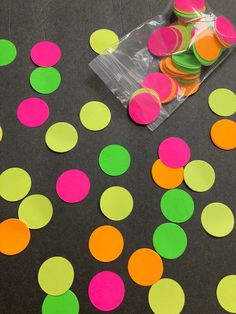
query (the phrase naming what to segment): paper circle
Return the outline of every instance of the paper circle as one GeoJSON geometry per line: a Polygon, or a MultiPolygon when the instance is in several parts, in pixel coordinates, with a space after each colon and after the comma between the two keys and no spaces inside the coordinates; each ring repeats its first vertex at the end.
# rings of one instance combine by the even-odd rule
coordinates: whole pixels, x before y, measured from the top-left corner
{"type": "Polygon", "coordinates": [[[74,203],[82,201],[88,194],[90,190],[90,181],[87,175],[87,174],[80,170],[76,169],[71,169],[62,173],[57,180],[56,185],[56,190],[59,197],[64,201],[68,203],[74,203]]]}
{"type": "Polygon", "coordinates": [[[190,149],[188,145],[183,139],[176,137],[170,137],[166,139],[160,144],[158,151],[158,154],[161,161],[167,166],[173,168],[180,168],[184,166],[189,162],[191,154],[190,149]]]}
{"type": "Polygon", "coordinates": [[[191,83],[184,83],[179,81],[178,83],[179,87],[178,95],[187,97],[192,95],[196,93],[199,90],[200,86],[200,80],[197,80],[191,83]]]}
{"type": "Polygon", "coordinates": [[[236,122],[232,120],[227,119],[223,119],[214,123],[212,127],[211,128],[210,135],[213,143],[219,148],[225,150],[231,150],[236,148],[236,122]]]}
{"type": "Polygon", "coordinates": [[[179,257],[183,254],[186,249],[187,245],[187,237],[185,232],[181,227],[176,224],[172,223],[164,223],[157,227],[153,235],[153,245],[158,254],[163,257],[167,259],[175,259],[179,257]]]}
{"type": "Polygon", "coordinates": [[[129,191],[126,189],[122,187],[118,186],[112,186],[104,191],[100,199],[100,207],[103,214],[108,218],[115,221],[119,221],[124,219],[130,215],[132,211],[133,207],[133,198],[129,191]]]}
{"type": "Polygon", "coordinates": [[[0,143],[2,141],[3,135],[3,130],[1,126],[0,127],[0,143]]]}
{"type": "Polygon", "coordinates": [[[194,191],[199,192],[204,192],[210,189],[213,185],[215,181],[215,172],[211,165],[208,163],[202,160],[194,160],[187,164],[185,168],[184,169],[184,179],[187,186],[194,191]]]}
{"type": "Polygon", "coordinates": [[[177,314],[181,313],[184,307],[185,303],[185,296],[184,292],[182,288],[175,280],[167,278],[163,278],[157,282],[150,288],[148,298],[150,307],[154,313],[159,314],[177,314]]]}
{"type": "Polygon", "coordinates": [[[178,44],[178,37],[176,32],[173,28],[169,27],[160,27],[158,28],[152,32],[148,40],[148,48],[151,54],[155,56],[164,56],[170,54],[174,52],[178,44]]]}
{"type": "Polygon", "coordinates": [[[38,281],[40,286],[43,291],[50,295],[56,296],[64,294],[68,290],[69,290],[73,282],[74,278],[74,272],[73,267],[68,260],[64,258],[59,256],[55,256],[50,258],[43,262],[39,269],[38,274],[38,281]]]}
{"type": "Polygon", "coordinates": [[[116,144],[111,144],[102,149],[102,150],[99,155],[99,165],[102,171],[107,174],[111,176],[118,176],[123,174],[128,170],[130,166],[131,160],[130,154],[126,148],[120,145],[116,144]]]}
{"type": "Polygon", "coordinates": [[[203,210],[201,216],[201,221],[202,225],[206,232],[215,237],[222,237],[226,236],[233,230],[234,226],[234,216],[230,208],[224,204],[219,202],[215,202],[206,206],[203,210]]]}
{"type": "Polygon", "coordinates": [[[174,0],[174,6],[177,10],[185,12],[194,12],[202,10],[205,5],[205,0],[190,0],[186,1],[180,0],[174,0]]]}
{"type": "Polygon", "coordinates": [[[38,229],[43,227],[48,224],[52,217],[53,211],[53,209],[52,205],[50,201],[46,196],[38,194],[32,194],[34,195],[30,195],[23,200],[20,205],[18,209],[18,215],[19,219],[25,223],[30,229],[38,229]]]}
{"type": "Polygon", "coordinates": [[[194,49],[195,47],[194,53],[197,59],[202,63],[202,59],[207,62],[213,62],[217,60],[217,59],[220,55],[222,46],[221,45],[212,29],[207,29],[199,33],[194,42],[194,49]]]}
{"type": "Polygon", "coordinates": [[[98,131],[103,129],[109,125],[111,118],[111,114],[110,110],[104,103],[97,101],[90,101],[83,106],[80,111],[80,120],[84,127],[92,131],[98,131]]]}
{"type": "Polygon", "coordinates": [[[51,67],[58,63],[61,57],[61,50],[58,45],[53,42],[49,41],[42,41],[37,43],[32,47],[30,55],[33,62],[37,65],[41,67],[51,67]]]}
{"type": "Polygon", "coordinates": [[[108,52],[114,52],[118,47],[119,39],[116,33],[108,29],[98,29],[91,34],[90,39],[90,45],[91,47],[96,53],[101,54],[107,51],[108,49],[108,52]]]}
{"type": "Polygon", "coordinates": [[[232,45],[233,44],[236,42],[236,30],[232,23],[226,18],[223,16],[218,16],[215,21],[215,29],[217,34],[222,40],[228,44],[232,45]]]}
{"type": "Polygon", "coordinates": [[[41,125],[45,122],[46,122],[49,116],[49,108],[46,102],[39,98],[30,98],[23,100],[19,105],[17,111],[17,116],[19,121],[24,125],[28,127],[37,127],[41,125]]]}
{"type": "Polygon", "coordinates": [[[134,282],[142,286],[149,286],[153,284],[158,281],[161,277],[163,273],[163,263],[161,257],[154,251],[148,248],[141,248],[134,252],[130,257],[128,263],[128,271],[130,276],[134,282]]]}
{"type": "Polygon", "coordinates": [[[236,94],[232,91],[228,89],[224,88],[218,88],[211,93],[208,100],[209,104],[210,107],[213,112],[220,116],[226,117],[232,115],[236,113],[236,94]]]}
{"type": "Polygon", "coordinates": [[[28,173],[23,169],[15,167],[8,169],[1,173],[0,178],[0,193],[1,197],[8,201],[9,201],[13,202],[18,201],[25,197],[29,192],[31,188],[31,179],[28,173]]]}
{"type": "Polygon", "coordinates": [[[79,312],[79,302],[75,294],[70,290],[69,290],[62,295],[56,296],[47,295],[44,300],[42,306],[42,314],[78,314],[79,312]]]}
{"type": "Polygon", "coordinates": [[[236,313],[236,297],[235,299],[236,291],[236,275],[228,275],[221,279],[217,287],[216,293],[217,297],[219,303],[223,309],[230,313],[236,313]]]}
{"type": "Polygon", "coordinates": [[[120,231],[114,227],[112,226],[107,225],[103,225],[95,229],[90,236],[89,241],[89,248],[90,252],[94,258],[102,262],[109,262],[114,260],[118,258],[121,254],[123,250],[124,244],[124,240],[122,235],[120,231]]]}
{"type": "Polygon", "coordinates": [[[57,90],[60,85],[61,81],[61,76],[59,72],[56,68],[50,67],[46,68],[41,67],[34,69],[30,76],[30,83],[33,89],[39,93],[44,94],[49,94],[57,90]]]}
{"type": "Polygon", "coordinates": [[[13,62],[15,59],[17,55],[17,51],[15,45],[11,41],[4,39],[0,39],[0,66],[5,66],[13,62]]]}
{"type": "Polygon", "coordinates": [[[160,204],[161,210],[163,214],[166,218],[172,222],[179,223],[184,222],[191,218],[193,214],[194,210],[194,203],[192,198],[190,194],[189,195],[186,191],[179,189],[173,189],[168,191],[162,196],[160,204]]]}
{"type": "Polygon", "coordinates": [[[74,148],[76,146],[78,139],[78,135],[77,131],[74,126],[66,122],[57,122],[49,127],[46,133],[45,137],[45,141],[48,147],[53,151],[58,153],[62,153],[67,152],[74,148]]]}
{"type": "Polygon", "coordinates": [[[89,286],[88,291],[89,298],[94,307],[102,311],[110,311],[114,310],[119,307],[123,300],[125,295],[125,287],[123,281],[119,275],[113,272],[109,271],[105,271],[98,273],[94,276],[90,282],[89,286]]]}
{"type": "Polygon", "coordinates": [[[30,239],[30,231],[24,222],[14,218],[10,218],[0,223],[0,251],[2,254],[9,255],[13,255],[17,254],[21,252],[28,246],[30,239]]]}

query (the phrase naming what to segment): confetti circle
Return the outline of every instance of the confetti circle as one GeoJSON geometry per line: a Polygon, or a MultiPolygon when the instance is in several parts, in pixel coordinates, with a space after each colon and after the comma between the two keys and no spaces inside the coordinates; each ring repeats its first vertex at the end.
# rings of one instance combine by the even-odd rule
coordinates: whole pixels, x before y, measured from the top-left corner
{"type": "Polygon", "coordinates": [[[79,302],[75,294],[70,290],[69,290],[62,295],[56,296],[47,295],[44,300],[42,306],[42,314],[78,314],[79,312],[79,302]]]}
{"type": "Polygon", "coordinates": [[[30,83],[33,89],[39,93],[44,94],[49,94],[57,90],[61,82],[61,76],[59,72],[56,68],[50,67],[46,68],[40,67],[33,70],[33,71],[30,76],[30,83]]]}
{"type": "Polygon", "coordinates": [[[167,166],[173,168],[180,168],[184,166],[189,162],[191,153],[188,145],[183,139],[176,137],[170,137],[166,139],[160,144],[158,152],[160,160],[167,166]]]}
{"type": "Polygon", "coordinates": [[[142,286],[149,286],[153,284],[158,281],[161,277],[163,273],[163,263],[161,257],[154,251],[148,248],[141,248],[134,252],[130,257],[128,263],[128,271],[130,276],[134,282],[142,286]]]}
{"type": "Polygon", "coordinates": [[[187,97],[192,95],[196,93],[199,90],[200,86],[200,80],[197,80],[191,83],[182,82],[178,81],[179,88],[178,93],[178,95],[187,97]]]}
{"type": "Polygon", "coordinates": [[[61,295],[65,293],[71,286],[73,282],[74,278],[74,272],[73,267],[68,260],[64,258],[59,256],[55,256],[50,258],[43,262],[39,269],[38,274],[38,281],[40,286],[43,291],[50,295],[55,296],[61,295]]]}
{"type": "Polygon", "coordinates": [[[74,203],[82,201],[88,194],[90,189],[90,181],[87,175],[87,174],[80,170],[76,169],[71,169],[62,173],[57,180],[56,185],[56,190],[59,197],[64,201],[68,203],[74,203]]]}
{"type": "Polygon", "coordinates": [[[163,278],[157,282],[150,288],[148,298],[150,307],[154,313],[159,314],[176,314],[181,313],[184,307],[185,303],[185,296],[184,292],[182,288],[175,280],[168,278],[163,278]]]}
{"type": "Polygon", "coordinates": [[[104,103],[97,101],[90,101],[83,106],[80,112],[80,120],[84,127],[92,131],[98,131],[103,129],[109,125],[111,118],[111,114],[110,110],[104,103]]]}
{"type": "Polygon", "coordinates": [[[53,208],[51,203],[50,201],[46,196],[38,194],[34,194],[25,198],[21,203],[18,209],[18,215],[19,219],[25,223],[30,229],[38,229],[43,227],[48,224],[52,217],[53,212],[53,208]]]}
{"type": "Polygon", "coordinates": [[[236,148],[236,122],[232,120],[227,119],[223,119],[214,123],[211,129],[210,134],[213,143],[219,148],[225,150],[231,150],[236,148]]]}
{"type": "Polygon", "coordinates": [[[74,126],[66,122],[58,122],[49,127],[49,128],[46,133],[45,137],[45,141],[47,145],[52,151],[60,153],[68,152],[76,146],[78,139],[78,135],[77,131],[74,126]]]}
{"type": "Polygon", "coordinates": [[[148,48],[151,54],[155,56],[164,56],[168,54],[170,54],[174,52],[178,44],[178,39],[176,31],[173,28],[169,27],[160,27],[151,33],[151,34],[148,40],[148,48]]]}
{"type": "Polygon", "coordinates": [[[28,127],[37,127],[41,125],[45,122],[46,122],[49,116],[49,108],[46,102],[39,98],[28,98],[21,102],[18,107],[17,112],[17,116],[19,121],[24,125],[28,127]]]}
{"type": "Polygon", "coordinates": [[[30,239],[30,231],[24,222],[14,218],[10,218],[0,223],[0,252],[6,255],[13,255],[17,254],[21,252],[28,246],[30,239]]]}
{"type": "Polygon", "coordinates": [[[161,256],[167,259],[175,259],[179,257],[183,254],[186,249],[187,245],[187,237],[185,232],[181,227],[176,224],[172,223],[165,223],[161,225],[155,230],[155,231],[153,235],[153,245],[155,249],[158,253],[161,256]]]}
{"type": "Polygon", "coordinates": [[[43,41],[36,43],[31,50],[31,51],[30,55],[33,62],[37,65],[41,67],[51,67],[58,63],[61,57],[61,51],[58,45],[50,41],[43,41]]]}
{"type": "Polygon", "coordinates": [[[226,18],[223,16],[218,16],[215,21],[215,29],[218,36],[227,44],[231,45],[235,43],[236,41],[236,29],[232,23],[226,18]]]}
{"type": "Polygon", "coordinates": [[[230,208],[224,204],[219,202],[215,202],[206,206],[202,212],[201,217],[201,222],[204,229],[211,235],[215,237],[222,237],[226,236],[233,230],[234,226],[234,216],[230,208]]]}
{"type": "Polygon", "coordinates": [[[17,50],[15,46],[11,41],[4,39],[0,39],[0,66],[5,66],[13,62],[15,59],[17,55],[17,50]]]}
{"type": "Polygon", "coordinates": [[[204,192],[210,189],[213,185],[215,181],[215,172],[211,165],[208,163],[202,160],[194,160],[187,164],[184,170],[184,180],[188,187],[194,191],[199,192],[204,192]]]}
{"type": "Polygon", "coordinates": [[[91,47],[96,53],[101,54],[107,51],[108,49],[108,52],[114,52],[118,47],[119,38],[118,37],[116,33],[108,29],[99,29],[97,30],[91,34],[90,39],[90,45],[91,47]]]}
{"type": "Polygon", "coordinates": [[[120,231],[114,227],[112,226],[107,225],[103,225],[95,229],[92,233],[89,239],[89,249],[94,258],[102,262],[109,262],[114,260],[118,258],[121,254],[124,246],[124,242],[123,237],[120,231]]]}
{"type": "Polygon", "coordinates": [[[236,297],[235,299],[236,291],[236,275],[229,275],[223,278],[222,278],[217,287],[216,293],[217,297],[219,303],[223,309],[230,313],[236,313],[236,297]]]}
{"type": "Polygon", "coordinates": [[[174,7],[178,10],[182,12],[194,12],[202,10],[205,5],[205,0],[190,0],[186,1],[180,0],[174,0],[174,7]]]}
{"type": "Polygon", "coordinates": [[[3,130],[1,126],[0,127],[0,143],[2,141],[3,135],[3,130]]]}
{"type": "Polygon", "coordinates": [[[25,170],[20,168],[14,167],[15,168],[10,168],[4,171],[0,176],[0,193],[1,197],[8,201],[14,202],[20,200],[26,196],[29,192],[31,188],[31,179],[29,175],[25,170]]]}
{"type": "Polygon", "coordinates": [[[110,311],[114,310],[119,307],[122,302],[124,298],[125,292],[125,287],[123,281],[119,275],[113,272],[109,271],[105,271],[98,273],[94,276],[90,282],[89,286],[88,291],[89,298],[94,307],[102,311],[110,311]]]}
{"type": "Polygon", "coordinates": [[[129,191],[126,189],[122,187],[118,186],[112,186],[104,191],[100,199],[100,207],[103,214],[108,218],[115,221],[119,221],[124,219],[129,216],[133,208],[133,198],[129,191]]]}
{"type": "Polygon", "coordinates": [[[192,197],[186,191],[179,189],[173,189],[168,191],[162,196],[160,204],[161,210],[163,214],[166,218],[172,222],[179,223],[187,221],[193,215],[194,209],[194,203],[192,197]]]}
{"type": "Polygon", "coordinates": [[[129,153],[127,149],[120,145],[114,144],[112,144],[107,146],[100,152],[99,159],[99,165],[103,172],[111,176],[118,176],[123,174],[129,169],[131,161],[131,158],[129,153]]]}
{"type": "Polygon", "coordinates": [[[226,117],[232,115],[236,113],[236,94],[232,91],[228,89],[222,88],[221,88],[214,90],[210,95],[208,100],[210,108],[213,112],[220,116],[226,117]]]}

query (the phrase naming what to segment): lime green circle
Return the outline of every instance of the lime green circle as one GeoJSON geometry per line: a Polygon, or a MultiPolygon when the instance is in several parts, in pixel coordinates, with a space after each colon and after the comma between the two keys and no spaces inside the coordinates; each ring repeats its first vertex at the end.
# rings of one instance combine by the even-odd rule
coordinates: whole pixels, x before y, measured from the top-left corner
{"type": "Polygon", "coordinates": [[[176,54],[172,56],[172,61],[173,59],[174,64],[176,64],[183,67],[190,69],[195,69],[199,71],[200,71],[201,67],[201,66],[200,62],[196,59],[194,55],[189,53],[183,53],[179,54],[176,54]]]}
{"type": "Polygon", "coordinates": [[[101,54],[107,51],[110,52],[114,52],[118,47],[118,45],[119,39],[116,33],[108,29],[98,29],[91,34],[90,39],[90,45],[91,47],[96,53],[101,54]]]}
{"type": "Polygon", "coordinates": [[[161,210],[163,214],[166,218],[172,222],[179,223],[187,221],[193,215],[194,209],[194,203],[192,198],[190,194],[183,190],[179,189],[171,189],[173,190],[169,190],[162,196],[160,204],[161,210]]]}
{"type": "Polygon", "coordinates": [[[158,226],[153,235],[153,245],[158,254],[163,257],[167,259],[175,259],[181,256],[184,252],[187,246],[187,237],[185,231],[179,226],[173,223],[165,223],[159,226],[158,226]]]}
{"type": "Polygon", "coordinates": [[[59,72],[56,68],[50,67],[47,68],[39,67],[32,71],[32,72],[30,76],[30,83],[33,89],[39,93],[44,94],[49,94],[57,90],[61,82],[61,76],[59,72]]]}
{"type": "Polygon", "coordinates": [[[232,115],[236,113],[236,94],[232,91],[228,89],[224,88],[218,88],[211,93],[208,99],[209,105],[211,110],[215,113],[220,116],[226,117],[232,115]]]}
{"type": "Polygon", "coordinates": [[[175,14],[185,18],[188,19],[190,19],[199,18],[201,14],[202,18],[204,16],[204,12],[203,15],[201,11],[197,11],[196,14],[185,14],[177,10],[174,10],[174,12],[175,14]]]}
{"type": "Polygon", "coordinates": [[[215,237],[222,237],[226,236],[233,230],[234,226],[234,216],[230,208],[224,204],[219,202],[215,202],[206,206],[203,210],[201,216],[201,221],[202,225],[206,232],[215,237]]]}
{"type": "Polygon", "coordinates": [[[215,172],[211,165],[208,163],[202,160],[194,160],[187,164],[184,169],[184,180],[188,187],[194,191],[199,192],[204,192],[210,189],[213,185],[215,181],[215,172]]]}
{"type": "Polygon", "coordinates": [[[114,144],[112,144],[107,146],[100,152],[99,159],[99,164],[102,171],[111,176],[117,176],[121,175],[126,172],[129,168],[130,167],[131,159],[130,155],[127,149],[120,145],[114,144]]]}
{"type": "Polygon", "coordinates": [[[3,130],[1,126],[0,127],[0,143],[2,141],[3,135],[3,130]]]}
{"type": "Polygon", "coordinates": [[[58,122],[49,127],[49,128],[46,133],[45,137],[45,141],[47,145],[52,151],[60,153],[68,152],[76,146],[78,139],[78,135],[77,131],[74,127],[74,126],[66,122],[58,122]]]}
{"type": "Polygon", "coordinates": [[[104,191],[100,199],[100,207],[102,212],[105,216],[111,220],[118,221],[122,220],[129,216],[132,211],[133,207],[133,198],[129,191],[126,189],[122,187],[118,186],[112,186],[104,191]]]}
{"type": "Polygon", "coordinates": [[[79,302],[75,294],[70,290],[59,296],[55,296],[47,295],[44,300],[42,306],[42,314],[78,314],[79,312],[79,302]]]}
{"type": "Polygon", "coordinates": [[[50,201],[46,196],[38,194],[32,194],[34,195],[30,195],[23,200],[20,205],[18,209],[18,215],[19,219],[25,223],[30,229],[38,229],[43,227],[48,224],[52,217],[53,211],[53,209],[52,205],[50,201]]]}
{"type": "Polygon", "coordinates": [[[180,25],[173,25],[172,27],[180,31],[182,36],[182,41],[180,46],[178,50],[178,52],[184,51],[188,49],[190,44],[191,39],[191,35],[188,29],[187,28],[187,27],[180,25]]]}
{"type": "Polygon", "coordinates": [[[230,313],[236,313],[236,275],[229,275],[223,278],[222,278],[217,287],[216,292],[217,298],[219,303],[223,309],[230,313]]]}
{"type": "Polygon", "coordinates": [[[73,267],[68,260],[64,258],[59,256],[55,256],[48,259],[40,266],[38,274],[38,281],[40,286],[43,291],[50,295],[57,296],[63,294],[68,290],[69,290],[73,282],[74,278],[74,272],[73,267]]]}
{"type": "Polygon", "coordinates": [[[98,131],[103,129],[110,123],[111,117],[111,113],[109,109],[104,103],[97,101],[91,101],[87,103],[81,108],[80,115],[80,120],[84,127],[92,131],[98,131]]]}
{"type": "Polygon", "coordinates": [[[1,197],[8,201],[14,202],[20,200],[26,196],[29,192],[31,188],[31,179],[29,174],[23,169],[15,167],[5,170],[0,176],[0,193],[1,197]]]}
{"type": "Polygon", "coordinates": [[[179,283],[172,279],[168,278],[162,278],[153,285],[151,287],[149,291],[148,298],[149,303],[150,307],[155,314],[177,314],[181,313],[184,307],[185,303],[185,295],[183,290],[179,283]]]}
{"type": "Polygon", "coordinates": [[[4,39],[0,39],[0,66],[4,66],[9,64],[13,62],[15,59],[17,55],[17,50],[15,46],[11,41],[4,39]]]}

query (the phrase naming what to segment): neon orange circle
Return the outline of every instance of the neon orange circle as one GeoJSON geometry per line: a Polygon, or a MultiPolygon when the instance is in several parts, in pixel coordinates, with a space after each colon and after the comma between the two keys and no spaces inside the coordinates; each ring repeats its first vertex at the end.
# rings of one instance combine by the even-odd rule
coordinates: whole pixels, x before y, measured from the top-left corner
{"type": "Polygon", "coordinates": [[[194,94],[199,90],[200,84],[200,80],[197,80],[197,81],[190,83],[188,83],[178,82],[179,87],[178,91],[178,95],[182,96],[186,96],[186,97],[194,94]]]}
{"type": "Polygon", "coordinates": [[[219,57],[221,50],[222,47],[215,34],[213,30],[209,29],[206,30],[201,32],[197,37],[194,44],[197,52],[200,57],[205,60],[211,62],[215,60],[219,57]]]}
{"type": "Polygon", "coordinates": [[[228,119],[222,119],[213,124],[213,125],[210,132],[211,138],[214,144],[218,147],[224,150],[228,150],[235,149],[236,147],[236,122],[233,121],[228,119]]]}
{"type": "Polygon", "coordinates": [[[173,100],[176,94],[176,92],[177,86],[174,80],[169,75],[170,81],[171,79],[172,88],[171,92],[169,96],[169,97],[162,101],[163,104],[167,103],[173,100]]]}

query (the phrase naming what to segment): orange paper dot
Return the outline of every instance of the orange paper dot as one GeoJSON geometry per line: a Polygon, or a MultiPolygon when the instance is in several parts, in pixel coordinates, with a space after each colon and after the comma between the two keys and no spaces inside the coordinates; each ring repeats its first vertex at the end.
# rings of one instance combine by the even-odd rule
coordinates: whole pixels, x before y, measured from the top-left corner
{"type": "Polygon", "coordinates": [[[213,125],[210,132],[211,138],[214,144],[218,147],[224,150],[228,150],[235,149],[236,147],[236,122],[233,121],[228,119],[222,119],[213,124],[213,125]]]}
{"type": "Polygon", "coordinates": [[[217,38],[213,30],[209,29],[206,30],[200,33],[200,35],[196,38],[195,45],[196,50],[200,57],[205,60],[211,62],[215,60],[219,57],[221,50],[222,47],[217,38]]]}
{"type": "Polygon", "coordinates": [[[187,96],[186,97],[194,94],[199,90],[200,84],[200,80],[197,80],[197,81],[190,83],[188,83],[178,82],[179,87],[178,91],[178,95],[185,96],[187,96]]]}

